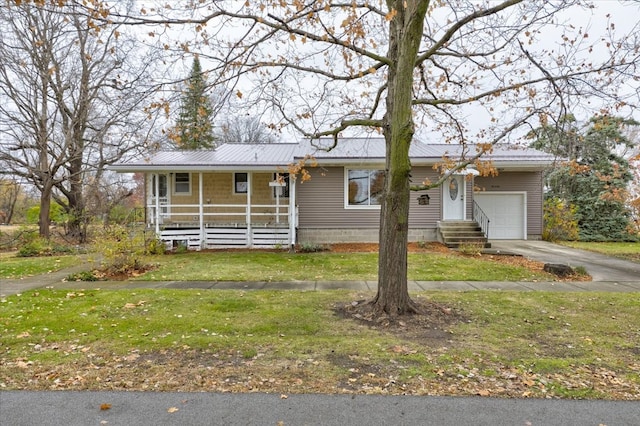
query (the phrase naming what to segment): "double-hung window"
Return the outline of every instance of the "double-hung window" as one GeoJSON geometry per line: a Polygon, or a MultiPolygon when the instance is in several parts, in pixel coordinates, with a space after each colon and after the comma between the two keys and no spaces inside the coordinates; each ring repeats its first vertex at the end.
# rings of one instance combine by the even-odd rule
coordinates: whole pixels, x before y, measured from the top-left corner
{"type": "Polygon", "coordinates": [[[174,182],[174,194],[179,195],[191,195],[190,173],[175,173],[174,182]]]}
{"type": "Polygon", "coordinates": [[[246,173],[234,173],[234,193],[239,194],[246,194],[248,191],[248,174],[246,173]]]}
{"type": "Polygon", "coordinates": [[[379,208],[384,186],[384,179],[385,175],[383,170],[365,169],[346,169],[345,208],[379,208]]]}

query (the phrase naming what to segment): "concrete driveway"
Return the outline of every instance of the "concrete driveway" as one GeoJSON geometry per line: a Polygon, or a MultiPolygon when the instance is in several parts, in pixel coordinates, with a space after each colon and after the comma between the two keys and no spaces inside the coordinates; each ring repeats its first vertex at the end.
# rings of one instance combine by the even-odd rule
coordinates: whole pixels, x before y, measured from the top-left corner
{"type": "Polygon", "coordinates": [[[491,240],[492,250],[501,253],[512,253],[521,255],[531,259],[547,263],[557,263],[566,264],[572,267],[583,266],[592,277],[594,281],[640,281],[640,263],[637,263],[583,250],[575,249],[544,241],[524,240],[491,240]]]}

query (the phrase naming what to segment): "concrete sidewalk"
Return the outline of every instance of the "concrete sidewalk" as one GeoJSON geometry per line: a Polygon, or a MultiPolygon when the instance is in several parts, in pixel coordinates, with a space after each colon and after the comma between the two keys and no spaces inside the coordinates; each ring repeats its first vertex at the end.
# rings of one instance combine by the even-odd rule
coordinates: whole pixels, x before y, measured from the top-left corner
{"type": "MultiPolygon", "coordinates": [[[[96,288],[113,290],[118,289],[129,289],[146,288],[228,290],[294,290],[307,291],[334,290],[343,289],[356,291],[373,292],[377,291],[377,281],[313,281],[267,282],[263,281],[249,282],[214,281],[108,281],[86,282],[61,282],[49,282],[46,286],[38,285],[30,288],[89,289],[96,288]]],[[[640,281],[630,281],[620,282],[610,281],[588,282],[535,282],[491,281],[487,282],[473,281],[408,281],[409,292],[440,290],[452,291],[494,290],[499,291],[548,291],[571,292],[640,292],[640,281]]],[[[0,294],[4,294],[9,288],[5,290],[0,281],[0,294]]],[[[27,286],[19,286],[21,291],[25,291],[27,286]]]]}
{"type": "MultiPolygon", "coordinates": [[[[303,291],[347,289],[347,290],[376,292],[377,288],[377,281],[307,281],[273,282],[262,281],[248,282],[221,281],[124,281],[67,282],[63,279],[72,273],[89,269],[88,265],[80,265],[73,268],[37,276],[14,280],[0,280],[0,297],[11,295],[38,288],[71,289],[93,289],[97,288],[114,290],[119,289],[152,288],[187,289],[223,289],[246,290],[299,290],[303,291]]],[[[549,291],[572,292],[640,292],[640,279],[631,281],[552,282],[502,281],[408,281],[408,288],[412,292],[438,290],[457,291],[489,290],[506,291],[549,291]]]]}
{"type": "MultiPolygon", "coordinates": [[[[503,255],[517,255],[544,262],[562,263],[574,266],[584,266],[594,280],[589,282],[530,282],[526,281],[510,282],[451,281],[408,281],[409,290],[413,292],[436,290],[462,291],[485,290],[522,291],[559,291],[640,292],[640,264],[600,254],[572,248],[543,241],[511,240],[492,241],[492,252],[503,255]]],[[[344,289],[376,292],[378,283],[374,281],[309,281],[275,282],[260,281],[252,282],[202,281],[132,281],[64,282],[63,279],[73,273],[89,270],[94,266],[90,263],[84,263],[71,268],[56,272],[17,280],[0,280],[0,297],[20,293],[31,289],[48,287],[55,288],[84,289],[97,288],[108,289],[163,288],[185,289],[189,288],[206,289],[268,290],[323,290],[344,289]]]]}

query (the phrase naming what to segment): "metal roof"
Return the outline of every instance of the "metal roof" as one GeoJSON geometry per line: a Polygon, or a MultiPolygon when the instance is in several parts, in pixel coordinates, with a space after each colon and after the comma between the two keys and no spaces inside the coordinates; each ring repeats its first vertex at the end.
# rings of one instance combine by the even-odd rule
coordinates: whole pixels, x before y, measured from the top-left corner
{"type": "Polygon", "coordinates": [[[112,165],[110,169],[121,172],[127,172],[149,170],[214,170],[230,168],[236,169],[240,168],[253,169],[282,167],[292,163],[298,144],[280,143],[272,144],[225,144],[218,147],[214,150],[186,150],[160,151],[143,158],[135,160],[112,165]]]}
{"type": "MultiPolygon", "coordinates": [[[[297,158],[301,158],[306,154],[312,155],[318,162],[323,164],[336,163],[370,162],[374,163],[385,162],[385,138],[341,138],[338,144],[329,151],[325,150],[333,145],[333,139],[328,138],[314,141],[306,140],[300,143],[297,158]]],[[[478,153],[477,146],[472,144],[466,146],[451,144],[429,144],[414,139],[411,145],[409,154],[413,164],[433,164],[439,161],[445,156],[454,159],[459,158],[465,148],[464,158],[468,158],[478,153]]],[[[553,155],[537,150],[520,146],[503,144],[494,146],[491,152],[483,154],[482,159],[491,160],[497,163],[519,163],[547,165],[552,163],[556,159],[553,155]]]]}
{"type": "MultiPolygon", "coordinates": [[[[200,171],[223,170],[272,170],[278,167],[284,167],[309,155],[313,156],[317,162],[325,165],[334,164],[383,163],[385,159],[385,140],[381,137],[374,138],[341,138],[333,149],[326,151],[333,143],[333,139],[329,138],[311,141],[307,139],[299,143],[243,144],[224,144],[214,150],[174,151],[161,151],[143,158],[112,165],[110,169],[120,172],[132,172],[148,170],[179,170],[200,171]]],[[[513,145],[496,145],[491,153],[484,154],[482,159],[491,160],[497,165],[544,166],[551,164],[555,159],[552,155],[533,149],[520,147],[513,145]]],[[[428,144],[414,140],[410,147],[410,157],[413,164],[433,164],[439,161],[445,156],[458,159],[463,149],[462,145],[446,144],[428,144]]],[[[474,145],[466,145],[465,158],[477,153],[474,145]]]]}
{"type": "MultiPolygon", "coordinates": [[[[378,160],[383,161],[385,158],[385,139],[381,137],[373,138],[340,138],[338,144],[329,151],[327,151],[334,143],[333,138],[325,138],[317,140],[305,140],[299,143],[298,153],[297,157],[302,157],[307,154],[312,155],[318,160],[335,159],[352,160],[356,159],[363,160],[378,160]]],[[[428,158],[432,160],[438,158],[436,151],[432,150],[430,145],[414,140],[410,147],[410,158],[428,158]]]]}

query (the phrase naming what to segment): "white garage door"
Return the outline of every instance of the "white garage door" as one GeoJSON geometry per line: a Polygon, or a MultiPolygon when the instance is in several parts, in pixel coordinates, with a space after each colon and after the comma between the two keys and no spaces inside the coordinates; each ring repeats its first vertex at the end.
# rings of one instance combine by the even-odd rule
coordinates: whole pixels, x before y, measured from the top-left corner
{"type": "Polygon", "coordinates": [[[488,239],[525,239],[526,219],[525,209],[526,201],[525,193],[507,193],[485,192],[479,192],[474,194],[474,199],[489,218],[490,222],[488,239]]]}

